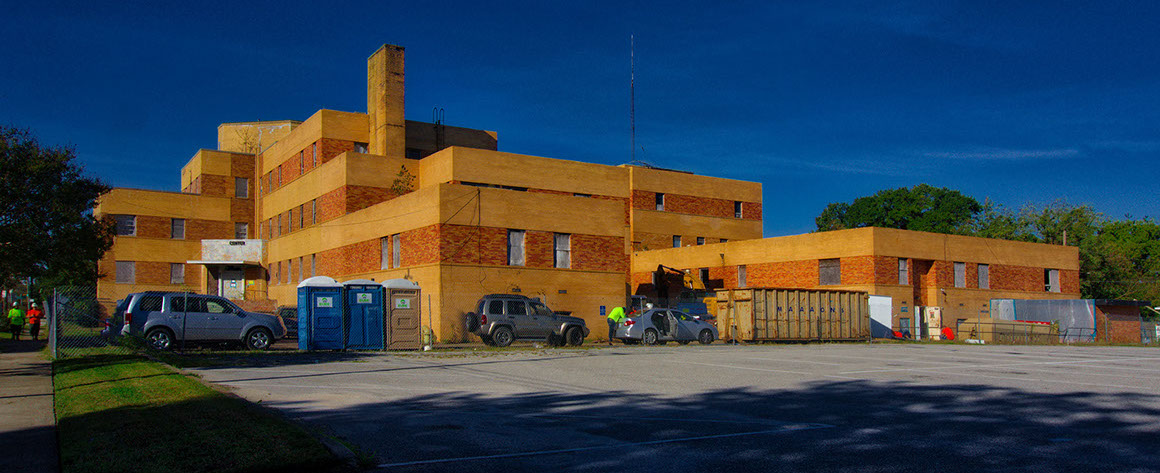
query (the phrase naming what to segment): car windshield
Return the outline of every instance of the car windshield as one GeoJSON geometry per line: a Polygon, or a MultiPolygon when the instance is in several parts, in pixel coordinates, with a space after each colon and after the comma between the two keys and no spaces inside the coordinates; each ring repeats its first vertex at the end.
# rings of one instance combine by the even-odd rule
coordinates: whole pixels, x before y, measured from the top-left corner
{"type": "Polygon", "coordinates": [[[536,314],[542,316],[548,316],[552,315],[552,311],[547,308],[544,304],[532,302],[531,305],[536,314]]]}

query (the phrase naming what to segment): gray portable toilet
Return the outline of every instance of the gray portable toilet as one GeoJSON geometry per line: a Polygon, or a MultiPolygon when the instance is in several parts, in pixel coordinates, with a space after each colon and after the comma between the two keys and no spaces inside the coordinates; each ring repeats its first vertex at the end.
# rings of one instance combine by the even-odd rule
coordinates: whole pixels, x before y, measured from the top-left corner
{"type": "Polygon", "coordinates": [[[388,349],[420,349],[422,345],[421,328],[421,293],[420,286],[415,282],[404,279],[393,279],[382,282],[382,286],[385,290],[386,312],[385,337],[388,349]]]}
{"type": "Polygon", "coordinates": [[[383,286],[373,280],[357,279],[342,283],[345,303],[344,324],[346,334],[345,348],[361,350],[384,350],[383,295],[383,286]]]}
{"type": "Polygon", "coordinates": [[[298,294],[298,342],[300,350],[338,350],[343,348],[343,286],[332,278],[324,276],[314,276],[303,281],[297,286],[298,294]]]}

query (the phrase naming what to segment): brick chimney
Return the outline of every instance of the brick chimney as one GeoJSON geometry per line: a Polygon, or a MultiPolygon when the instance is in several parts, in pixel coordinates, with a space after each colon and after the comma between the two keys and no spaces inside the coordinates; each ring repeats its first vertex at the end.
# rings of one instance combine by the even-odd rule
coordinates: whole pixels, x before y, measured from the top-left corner
{"type": "Polygon", "coordinates": [[[367,110],[370,134],[369,133],[368,153],[401,158],[405,157],[404,75],[404,47],[386,44],[368,58],[367,89],[367,110]]]}

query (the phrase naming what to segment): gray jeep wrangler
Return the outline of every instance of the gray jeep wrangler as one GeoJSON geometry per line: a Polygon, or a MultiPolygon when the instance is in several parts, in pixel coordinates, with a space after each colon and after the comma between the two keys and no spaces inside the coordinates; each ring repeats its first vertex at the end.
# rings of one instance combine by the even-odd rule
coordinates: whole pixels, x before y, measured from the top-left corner
{"type": "Polygon", "coordinates": [[[539,300],[520,295],[497,294],[483,296],[478,303],[476,312],[466,313],[465,318],[467,331],[479,335],[486,345],[505,347],[517,339],[530,340],[545,340],[551,346],[571,345],[577,346],[582,344],[589,331],[583,319],[554,312],[539,300]]]}

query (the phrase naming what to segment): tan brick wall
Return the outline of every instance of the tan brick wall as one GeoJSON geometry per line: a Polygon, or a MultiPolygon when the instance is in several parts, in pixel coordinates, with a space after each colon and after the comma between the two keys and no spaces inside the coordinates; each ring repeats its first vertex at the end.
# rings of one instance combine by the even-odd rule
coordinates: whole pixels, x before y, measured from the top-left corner
{"type": "Polygon", "coordinates": [[[1141,343],[1141,327],[1138,308],[1127,306],[1096,306],[1095,320],[1096,324],[1096,340],[1114,343],[1141,343]]]}
{"type": "MultiPolygon", "coordinates": [[[[714,198],[666,193],[664,203],[664,211],[678,213],[724,218],[735,218],[734,201],[714,198]]],[[[633,190],[630,203],[632,209],[649,210],[656,210],[656,192],[633,190]]],[[[761,220],[762,216],[761,204],[756,202],[742,202],[742,219],[749,220],[761,220]]]]}
{"type": "Polygon", "coordinates": [[[990,285],[992,290],[1012,290],[1034,292],[1045,292],[1044,277],[1044,269],[1018,266],[1000,265],[990,265],[990,285]]]}
{"type": "Polygon", "coordinates": [[[200,176],[200,194],[206,196],[229,197],[233,197],[234,193],[234,178],[229,176],[224,176],[209,174],[204,174],[200,176]]]}
{"type": "MultiPolygon", "coordinates": [[[[167,217],[136,216],[136,237],[141,238],[163,238],[167,239],[171,237],[171,223],[172,219],[167,217]]],[[[189,223],[187,220],[186,228],[187,236],[189,223]]]]}
{"type": "Polygon", "coordinates": [[[391,199],[398,196],[389,189],[376,187],[362,186],[345,186],[346,205],[345,208],[346,213],[352,213],[391,199]]]}
{"type": "Polygon", "coordinates": [[[241,177],[250,179],[251,189],[251,195],[253,195],[253,180],[255,172],[255,158],[251,155],[231,155],[231,177],[241,177]]]}
{"type": "Polygon", "coordinates": [[[373,239],[318,253],[318,273],[330,276],[340,280],[346,275],[376,271],[380,268],[381,256],[380,239],[373,239]]]}
{"type": "Polygon", "coordinates": [[[440,238],[441,225],[431,225],[421,228],[400,233],[401,254],[400,261],[401,266],[427,264],[439,262],[442,257],[440,250],[440,238]]]}
{"type": "MultiPolygon", "coordinates": [[[[746,265],[746,282],[748,287],[818,288],[819,272],[817,260],[804,260],[801,261],[766,263],[746,265]]],[[[726,267],[724,282],[726,288],[735,288],[737,283],[737,266],[726,267]]]]}
{"type": "Polygon", "coordinates": [[[441,261],[450,263],[497,265],[507,265],[507,229],[501,228],[480,227],[453,225],[441,225],[439,230],[441,261]]]}
{"type": "Polygon", "coordinates": [[[187,220],[185,229],[186,235],[186,240],[221,239],[232,239],[234,235],[234,226],[233,222],[227,222],[203,220],[187,220]]]}
{"type": "Polygon", "coordinates": [[[201,192],[201,176],[198,176],[191,181],[186,187],[181,190],[185,193],[200,194],[201,192]]]}
{"type": "Polygon", "coordinates": [[[156,262],[138,261],[134,263],[135,269],[135,284],[170,284],[170,271],[168,262],[156,262]]]}
{"type": "Polygon", "coordinates": [[[1061,292],[1066,293],[1080,293],[1080,284],[1079,271],[1075,270],[1059,270],[1060,278],[1061,292]]]}
{"type": "Polygon", "coordinates": [[[237,222],[244,222],[249,223],[252,228],[255,225],[254,220],[254,205],[252,199],[231,199],[230,208],[230,213],[232,221],[237,222]]]}
{"type": "Polygon", "coordinates": [[[643,232],[635,232],[633,236],[633,247],[636,251],[661,249],[666,248],[672,248],[672,239],[673,235],[667,235],[643,232]]]}
{"type": "Polygon", "coordinates": [[[572,269],[585,270],[610,271],[627,272],[629,256],[624,253],[624,243],[623,238],[608,236],[573,234],[571,238],[571,265],[572,269]]]}
{"type": "Polygon", "coordinates": [[[354,150],[354,143],[350,141],[322,138],[319,143],[320,165],[332,159],[341,153],[354,150]]]}

